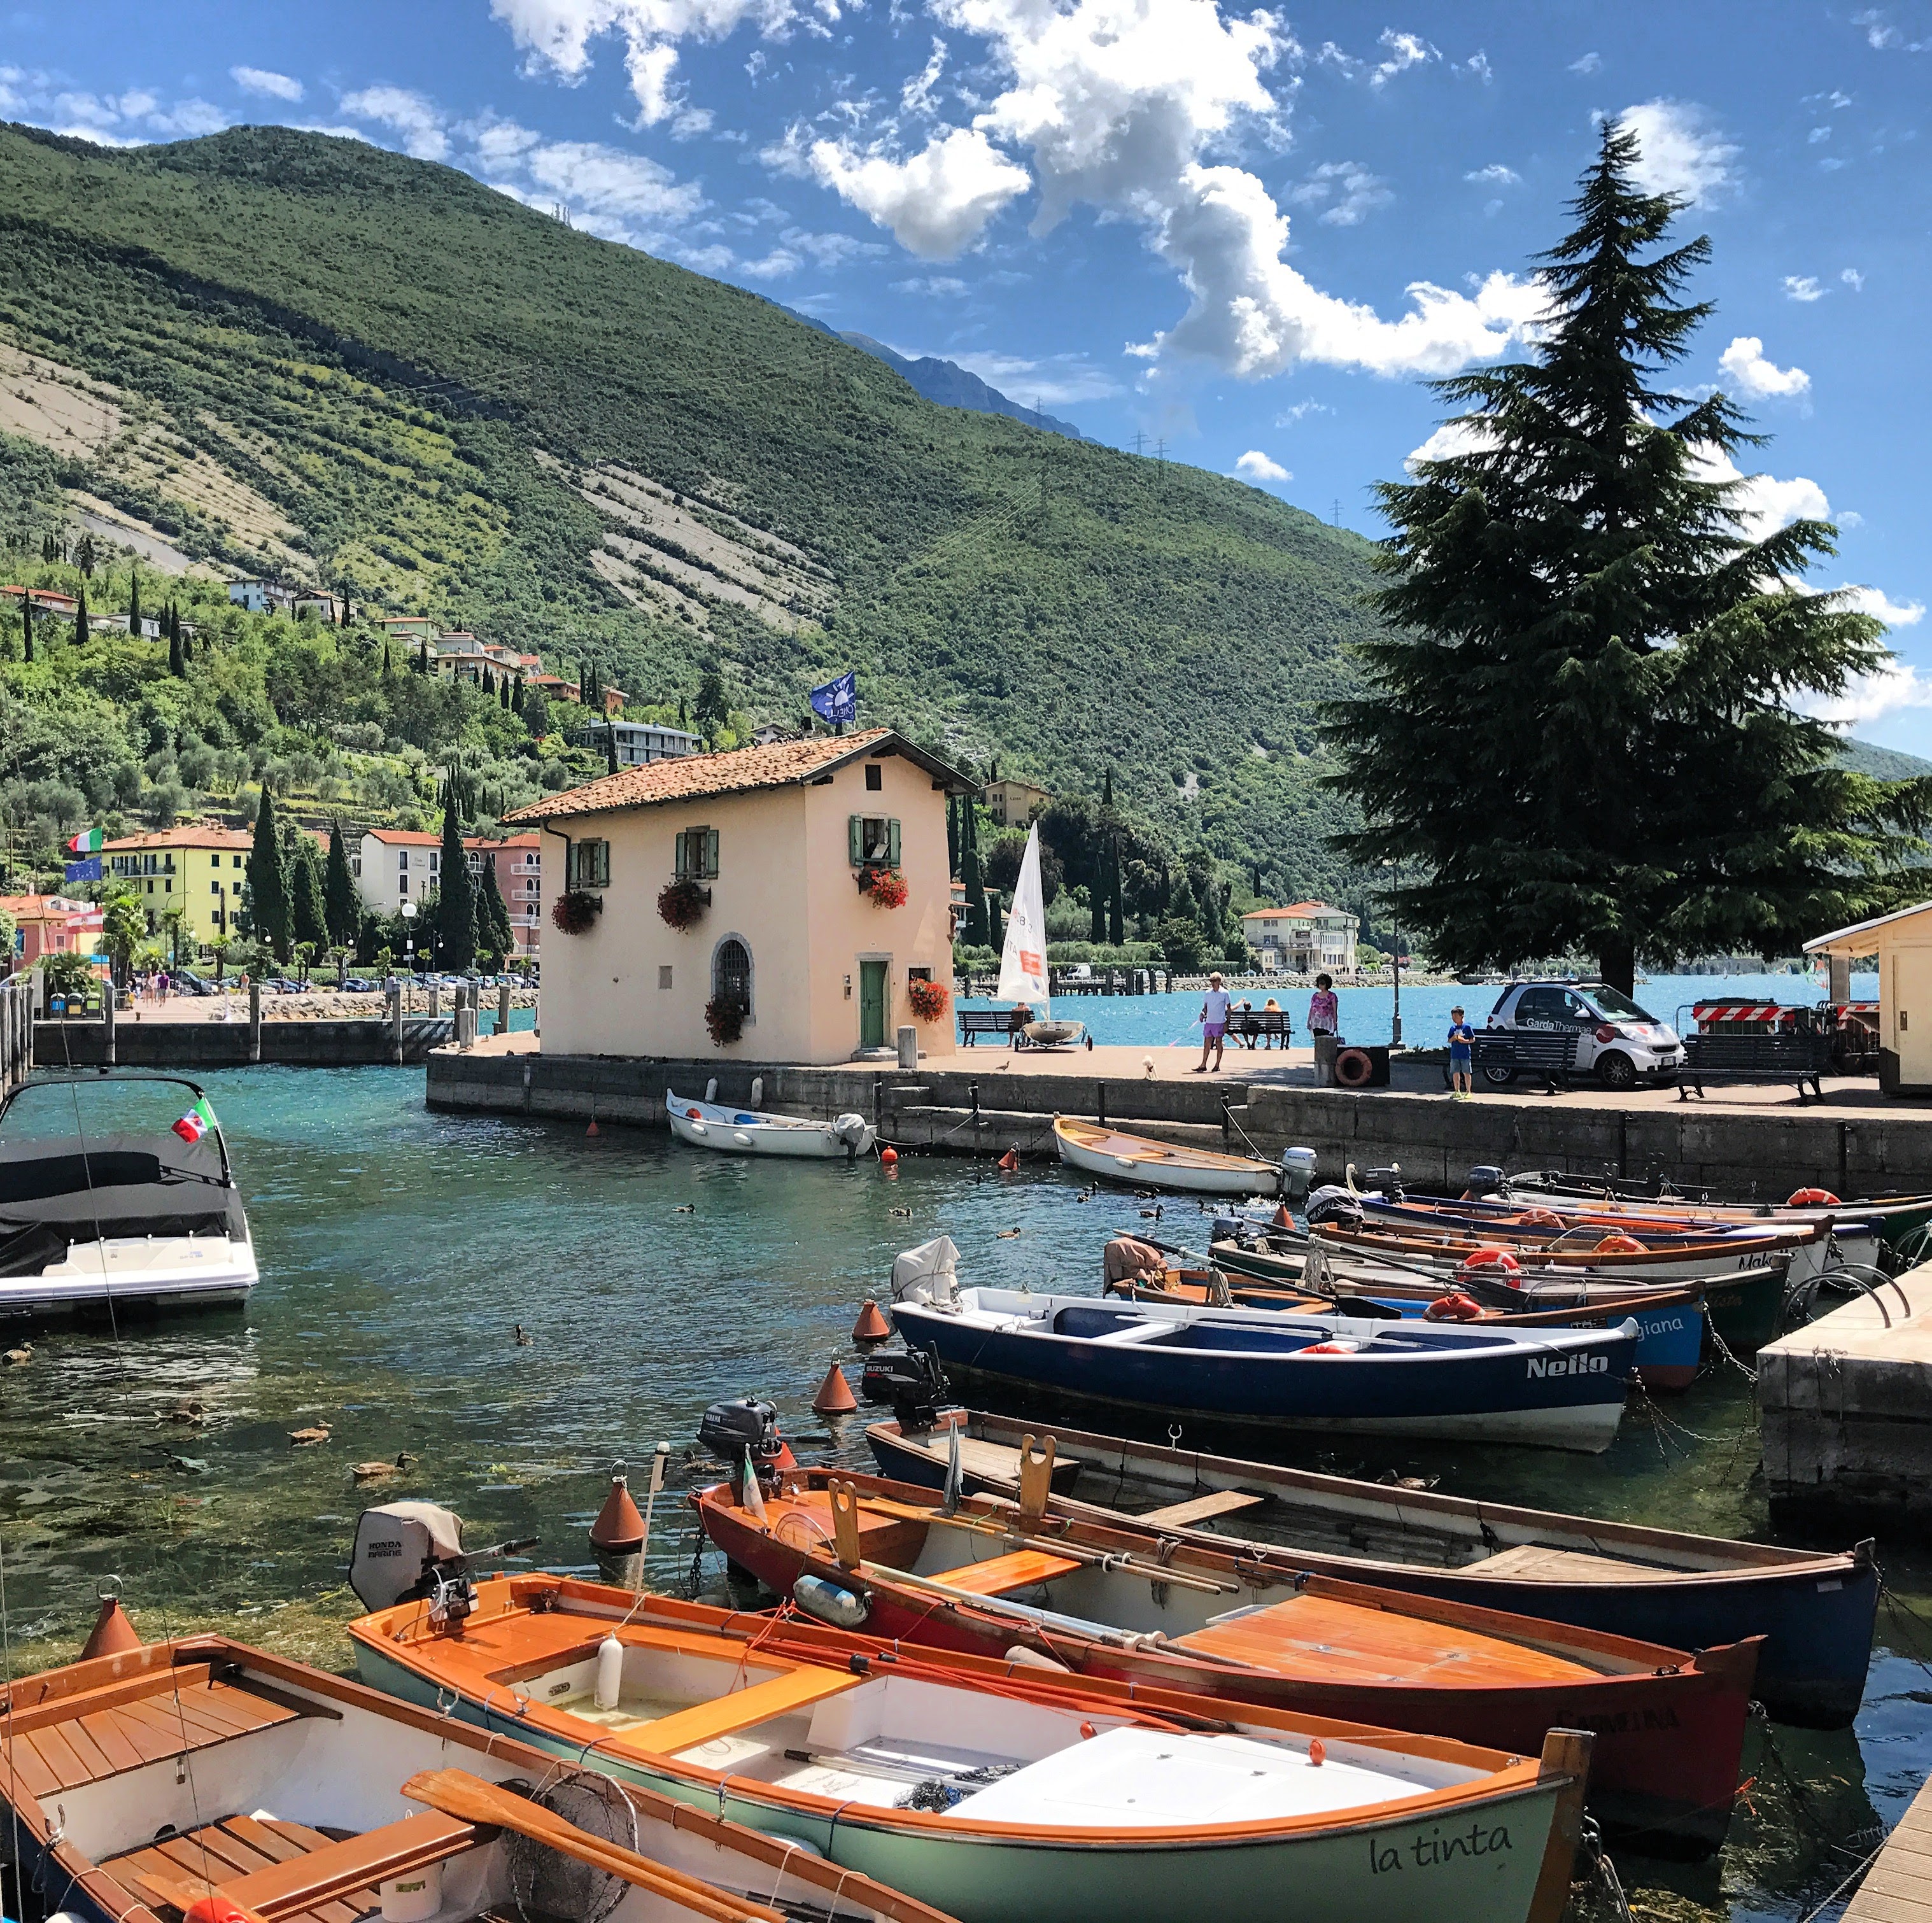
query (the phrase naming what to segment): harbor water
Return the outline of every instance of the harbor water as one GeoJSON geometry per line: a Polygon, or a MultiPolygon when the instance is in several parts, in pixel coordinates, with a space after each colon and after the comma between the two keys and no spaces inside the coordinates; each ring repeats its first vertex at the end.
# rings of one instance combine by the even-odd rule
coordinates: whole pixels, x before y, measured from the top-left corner
{"type": "MultiPolygon", "coordinates": [[[[0,1370],[0,1613],[12,1675],[73,1657],[103,1587],[116,1582],[144,1635],[211,1626],[336,1669],[348,1666],[346,1548],[361,1507],[404,1496],[445,1502],[464,1517],[471,1545],[536,1534],[539,1564],[580,1570],[613,1460],[632,1464],[640,1499],[651,1450],[668,1441],[674,1472],[652,1521],[652,1580],[716,1591],[724,1574],[682,1503],[684,1488],[712,1472],[687,1455],[707,1402],[749,1392],[771,1396],[802,1459],[870,1466],[857,1418],[830,1432],[808,1405],[828,1364],[855,1360],[848,1335],[860,1299],[880,1293],[895,1252],[944,1232],[958,1244],[963,1282],[1097,1291],[1100,1246],[1110,1233],[1146,1228],[1147,1202],[1030,1168],[1011,1177],[955,1157],[908,1158],[898,1168],[740,1161],[681,1150],[652,1133],[426,1113],[421,1070],[262,1068],[207,1077],[250,1209],[262,1281],[245,1310],[80,1329],[13,1325],[0,1335],[32,1354],[0,1370]],[[412,1459],[394,1478],[358,1488],[351,1465],[412,1459]]],[[[1932,1561],[1882,1544],[1888,1585],[1864,1711],[1851,1732],[1754,1730],[1746,1760],[1752,1780],[1720,1860],[1695,1868],[1618,1857],[1636,1916],[1802,1919],[1870,1852],[1932,1768],[1932,1561]]],[[[1282,1459],[1355,1474],[1433,1478],[1457,1492],[1714,1533],[1756,1535],[1766,1526],[1750,1381],[1729,1365],[1660,1408],[1635,1406],[1612,1449],[1599,1457],[1432,1444],[1312,1443],[1282,1459]]],[[[1157,1230],[1164,1240],[1199,1243],[1208,1226],[1192,1204],[1168,1201],[1157,1230]]],[[[1137,1004],[1091,1002],[1096,1018],[1137,1004]]]]}

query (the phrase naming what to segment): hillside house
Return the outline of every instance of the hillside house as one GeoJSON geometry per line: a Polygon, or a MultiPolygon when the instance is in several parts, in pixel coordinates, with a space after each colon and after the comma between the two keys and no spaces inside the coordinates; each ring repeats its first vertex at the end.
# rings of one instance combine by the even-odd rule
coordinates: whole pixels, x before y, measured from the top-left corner
{"type": "Polygon", "coordinates": [[[405,644],[412,649],[426,640],[434,650],[443,632],[437,620],[426,616],[395,616],[382,618],[380,624],[392,641],[405,644]]]}
{"type": "Polygon", "coordinates": [[[485,670],[501,679],[541,670],[540,658],[499,644],[484,642],[468,631],[448,631],[435,638],[430,645],[434,671],[445,678],[464,680],[480,686],[485,670]]]}
{"type": "MultiPolygon", "coordinates": [[[[567,890],[590,920],[583,933],[550,934],[544,956],[541,1046],[547,1052],[632,1057],[724,1056],[776,1062],[829,1063],[892,1047],[898,1026],[914,1022],[906,991],[913,979],[950,980],[952,943],[946,800],[973,790],[958,772],[887,728],[653,761],[542,800],[507,818],[544,836],[543,904],[547,916],[567,890]],[[693,926],[675,928],[660,914],[661,893],[680,880],[694,885],[700,910],[693,926]],[[881,906],[869,892],[874,878],[890,868],[903,878],[907,898],[897,908],[881,906]],[[739,1038],[716,1048],[707,1029],[707,1012],[742,1017],[739,1038]]],[[[932,1040],[950,1051],[950,1012],[932,1040]]]]}
{"type": "Polygon", "coordinates": [[[29,600],[35,616],[64,617],[70,620],[78,611],[79,598],[52,590],[38,588],[30,590],[16,584],[0,586],[0,596],[11,598],[16,605],[29,600]]]}
{"type": "Polygon", "coordinates": [[[601,723],[592,722],[567,730],[566,738],[572,744],[602,754],[614,735],[620,767],[648,765],[657,760],[696,754],[703,746],[698,736],[662,724],[611,720],[601,723]]]}
{"type": "MultiPolygon", "coordinates": [[[[384,917],[394,915],[405,902],[417,902],[440,884],[441,836],[434,833],[385,828],[366,831],[350,857],[351,872],[364,904],[384,917]]],[[[494,866],[499,890],[508,908],[518,954],[528,957],[538,953],[542,923],[540,838],[531,832],[496,841],[479,837],[463,838],[472,883],[480,886],[484,861],[494,866]]]]}
{"type": "Polygon", "coordinates": [[[236,577],[228,580],[227,590],[230,602],[250,613],[292,613],[299,591],[258,577],[236,577]]]}
{"type": "Polygon", "coordinates": [[[1052,798],[1050,792],[1036,784],[1008,777],[987,783],[980,790],[980,797],[987,806],[994,823],[1000,826],[1027,826],[1036,812],[1046,807],[1052,798]]]}
{"type": "Polygon", "coordinates": [[[1250,946],[1261,953],[1264,966],[1306,973],[1347,974],[1355,970],[1358,918],[1318,901],[1307,901],[1279,908],[1254,910],[1242,916],[1243,933],[1250,946]]]}

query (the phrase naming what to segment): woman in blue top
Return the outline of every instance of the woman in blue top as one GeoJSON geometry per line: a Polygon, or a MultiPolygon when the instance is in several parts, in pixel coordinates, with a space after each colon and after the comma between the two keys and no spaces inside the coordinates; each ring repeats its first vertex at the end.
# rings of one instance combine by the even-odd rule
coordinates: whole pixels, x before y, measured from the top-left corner
{"type": "Polygon", "coordinates": [[[1451,1024],[1448,1032],[1451,1100],[1469,1100],[1472,1091],[1474,1028],[1465,1020],[1465,1012],[1461,1006],[1451,1008],[1451,1024]]]}

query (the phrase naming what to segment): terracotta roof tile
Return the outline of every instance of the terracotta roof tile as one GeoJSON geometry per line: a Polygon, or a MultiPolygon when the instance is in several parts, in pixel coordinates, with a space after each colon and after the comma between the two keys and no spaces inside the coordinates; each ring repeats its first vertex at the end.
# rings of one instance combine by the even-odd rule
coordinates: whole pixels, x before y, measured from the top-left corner
{"type": "Polygon", "coordinates": [[[104,844],[104,852],[116,853],[153,849],[186,848],[245,851],[253,848],[253,833],[219,824],[183,824],[160,831],[154,831],[106,841],[104,844]]]}
{"type": "Polygon", "coordinates": [[[504,818],[506,823],[539,823],[581,814],[622,810],[717,795],[772,789],[808,782],[849,760],[861,758],[886,742],[936,776],[944,776],[958,794],[970,791],[964,779],[886,728],[842,736],[820,736],[706,754],[669,758],[624,770],[521,808],[504,818]]]}
{"type": "Polygon", "coordinates": [[[1340,914],[1348,912],[1320,901],[1305,901],[1284,907],[1257,910],[1244,915],[1243,920],[1340,914]]]}

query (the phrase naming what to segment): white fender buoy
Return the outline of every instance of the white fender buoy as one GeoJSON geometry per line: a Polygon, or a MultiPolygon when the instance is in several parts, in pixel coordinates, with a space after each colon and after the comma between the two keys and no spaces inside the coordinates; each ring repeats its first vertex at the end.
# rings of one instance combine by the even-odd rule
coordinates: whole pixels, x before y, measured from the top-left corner
{"type": "Polygon", "coordinates": [[[619,1706],[624,1664],[624,1646],[614,1632],[598,1646],[593,1698],[597,1708],[608,1711],[619,1706]]]}

